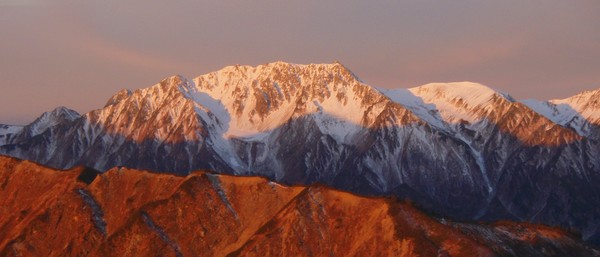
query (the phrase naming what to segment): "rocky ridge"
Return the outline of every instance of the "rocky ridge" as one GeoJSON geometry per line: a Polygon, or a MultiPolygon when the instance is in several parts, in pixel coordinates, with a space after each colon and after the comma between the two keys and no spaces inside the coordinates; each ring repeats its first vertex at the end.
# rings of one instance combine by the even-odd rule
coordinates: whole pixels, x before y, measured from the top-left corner
{"type": "Polygon", "coordinates": [[[600,252],[586,245],[572,235],[559,229],[526,223],[500,222],[489,224],[456,222],[429,216],[411,205],[392,198],[376,198],[362,197],[323,186],[285,186],[271,182],[264,178],[220,175],[198,171],[184,177],[122,168],[114,168],[102,174],[92,169],[79,167],[64,171],[58,171],[26,161],[0,156],[0,255],[7,256],[278,256],[282,254],[290,256],[368,256],[376,253],[380,256],[599,256],[600,252]]]}
{"type": "MultiPolygon", "coordinates": [[[[569,227],[581,230],[585,240],[599,243],[600,183],[600,150],[593,92],[553,103],[572,104],[571,110],[578,114],[577,122],[562,122],[526,101],[520,102],[506,94],[479,84],[467,82],[430,84],[406,90],[382,90],[367,85],[340,63],[301,65],[278,62],[253,67],[236,65],[189,80],[175,75],[149,88],[119,92],[108,101],[105,107],[80,116],[64,110],[67,115],[34,127],[46,129],[26,133],[15,127],[0,128],[0,135],[6,135],[0,146],[0,153],[60,168],[84,165],[103,171],[118,166],[181,174],[200,169],[214,170],[224,174],[259,175],[286,184],[304,185],[318,182],[337,188],[367,195],[393,195],[409,199],[429,211],[464,220],[487,220],[508,219],[569,227]]],[[[572,115],[557,108],[560,117],[572,115]]]]}

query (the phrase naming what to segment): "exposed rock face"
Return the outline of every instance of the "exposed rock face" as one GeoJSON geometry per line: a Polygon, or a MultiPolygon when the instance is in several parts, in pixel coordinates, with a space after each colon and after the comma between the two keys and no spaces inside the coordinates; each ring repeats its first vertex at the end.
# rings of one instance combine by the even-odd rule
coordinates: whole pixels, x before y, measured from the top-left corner
{"type": "Polygon", "coordinates": [[[189,80],[179,76],[170,77],[151,87],[132,91],[122,90],[108,101],[105,107],[80,116],[63,108],[52,115],[23,128],[11,126],[0,127],[0,153],[36,161],[56,168],[70,168],[82,164],[103,171],[119,166],[182,174],[199,169],[207,169],[226,174],[260,175],[285,184],[309,184],[317,182],[352,192],[370,195],[392,195],[410,199],[426,210],[464,220],[486,220],[509,219],[569,227],[582,231],[584,239],[600,244],[600,176],[599,109],[595,92],[586,92],[571,98],[543,103],[519,102],[508,95],[476,83],[436,83],[410,89],[379,90],[363,83],[349,70],[339,63],[302,65],[277,62],[255,67],[233,66],[189,80]]]}
{"type": "Polygon", "coordinates": [[[237,177],[199,172],[194,172],[186,177],[119,168],[115,168],[93,177],[93,170],[81,168],[59,171],[8,157],[0,157],[0,256],[289,256],[554,256],[600,256],[600,252],[589,247],[571,235],[556,228],[520,223],[505,222],[490,224],[458,223],[431,217],[408,204],[389,198],[367,198],[321,186],[307,187],[298,186],[286,187],[258,177],[237,177]]]}

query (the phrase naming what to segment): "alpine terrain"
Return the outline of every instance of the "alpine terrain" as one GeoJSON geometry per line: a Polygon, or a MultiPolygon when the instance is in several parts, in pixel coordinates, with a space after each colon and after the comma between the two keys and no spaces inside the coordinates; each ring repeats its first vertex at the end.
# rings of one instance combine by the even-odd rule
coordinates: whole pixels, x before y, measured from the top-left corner
{"type": "Polygon", "coordinates": [[[430,217],[409,204],[390,198],[366,198],[322,186],[283,186],[263,178],[220,175],[199,171],[194,172],[184,177],[122,168],[113,168],[99,175],[94,169],[78,167],[64,171],[58,171],[29,162],[0,156],[0,256],[446,256],[600,256],[600,252],[587,246],[571,234],[556,228],[513,222],[499,222],[488,224],[465,223],[430,217]]]}
{"type": "MultiPolygon", "coordinates": [[[[534,100],[518,101],[507,94],[479,84],[469,82],[428,84],[416,88],[388,90],[367,85],[340,63],[302,65],[276,62],[255,67],[235,65],[189,80],[181,76],[170,77],[151,87],[133,91],[122,90],[109,99],[104,107],[82,115],[63,107],[44,114],[28,126],[0,125],[0,154],[34,161],[54,168],[65,169],[81,165],[102,171],[113,170],[102,176],[118,176],[120,167],[186,175],[195,170],[210,170],[223,174],[262,176],[285,185],[309,185],[317,183],[363,195],[393,195],[440,217],[469,221],[513,220],[556,226],[579,231],[583,240],[600,245],[600,90],[585,92],[566,99],[543,102],[534,100]]],[[[170,220],[155,220],[151,210],[134,214],[130,220],[104,221],[109,226],[104,235],[116,238],[140,230],[158,230],[154,237],[160,237],[171,249],[179,249],[167,232],[160,232],[159,225],[170,220]],[[130,224],[130,230],[108,235],[118,227],[130,224]]],[[[314,215],[331,211],[330,206],[320,207],[310,200],[314,195],[328,203],[356,197],[321,187],[306,187],[308,191],[290,186],[280,200],[282,204],[304,191],[302,200],[289,208],[314,208],[314,215]]],[[[236,253],[250,253],[266,242],[264,237],[273,236],[286,241],[288,235],[267,226],[238,248],[236,253]]],[[[454,231],[487,234],[492,227],[480,228],[457,224],[438,224],[454,231]]],[[[294,212],[290,211],[269,224],[290,227],[294,212]]],[[[187,180],[211,181],[212,175],[192,174],[187,180]]],[[[403,215],[403,207],[388,207],[387,215],[403,215]]],[[[173,190],[163,196],[165,207],[152,206],[166,209],[173,190]]],[[[80,195],[84,200],[92,194],[84,190],[80,195]]],[[[188,194],[195,188],[184,189],[180,192],[188,194]]],[[[350,205],[362,200],[348,200],[350,205]]],[[[226,207],[224,213],[237,209],[226,207]]],[[[216,200],[224,197],[218,192],[216,200]]],[[[172,204],[175,209],[185,207],[172,204]]],[[[383,206],[388,203],[373,201],[383,206]]]]}

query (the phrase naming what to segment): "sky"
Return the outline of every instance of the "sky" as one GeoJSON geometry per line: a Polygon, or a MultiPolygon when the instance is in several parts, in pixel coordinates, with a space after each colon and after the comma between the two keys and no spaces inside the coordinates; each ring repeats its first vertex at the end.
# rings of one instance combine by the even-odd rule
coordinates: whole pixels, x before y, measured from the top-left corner
{"type": "Polygon", "coordinates": [[[169,1],[159,0],[114,0],[92,1],[70,0],[0,0],[0,124],[27,124],[44,112],[62,105],[82,113],[102,107],[110,96],[123,88],[134,89],[148,87],[171,75],[180,74],[190,79],[229,65],[241,64],[254,66],[275,61],[283,61],[302,64],[341,62],[368,84],[382,88],[409,88],[432,82],[473,81],[509,93],[518,100],[532,98],[543,100],[568,97],[582,91],[600,88],[600,0],[502,0],[444,1],[422,0],[371,1],[357,0],[284,1],[268,0],[232,0],[210,1],[186,0],[169,1]]]}

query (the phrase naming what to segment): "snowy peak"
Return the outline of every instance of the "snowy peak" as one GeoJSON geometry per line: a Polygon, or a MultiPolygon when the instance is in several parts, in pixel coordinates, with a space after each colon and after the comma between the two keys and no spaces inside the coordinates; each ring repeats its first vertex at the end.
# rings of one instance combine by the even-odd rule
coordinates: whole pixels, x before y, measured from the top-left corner
{"type": "Polygon", "coordinates": [[[132,92],[131,90],[127,89],[122,89],[116,94],[111,97],[107,102],[104,107],[108,107],[108,106],[116,104],[130,96],[131,96],[132,92]]]}
{"type": "Polygon", "coordinates": [[[275,62],[255,67],[238,65],[226,67],[218,71],[207,74],[190,81],[179,75],[166,78],[152,87],[132,91],[122,90],[110,98],[104,108],[86,114],[91,125],[114,135],[121,135],[138,142],[150,139],[165,140],[171,142],[194,141],[207,135],[214,135],[213,142],[225,138],[259,136],[263,133],[274,130],[291,121],[307,116],[312,116],[324,133],[337,134],[338,139],[344,138],[354,130],[379,124],[413,122],[418,120],[401,106],[391,102],[376,90],[364,84],[348,69],[340,63],[299,65],[282,62],[275,62]],[[384,112],[384,109],[393,109],[393,112],[384,112]]]}
{"type": "MultiPolygon", "coordinates": [[[[196,90],[219,102],[230,116],[231,120],[227,134],[229,136],[242,137],[274,129],[291,120],[310,115],[322,116],[326,119],[332,118],[346,122],[355,126],[369,127],[375,125],[377,118],[390,103],[388,99],[373,88],[364,84],[348,69],[340,63],[299,65],[281,62],[275,62],[255,67],[245,66],[229,66],[219,71],[207,74],[194,79],[196,90]]],[[[402,109],[401,105],[395,107],[402,109]]]]}
{"type": "Polygon", "coordinates": [[[592,127],[595,126],[600,125],[600,90],[596,90],[594,91],[586,91],[571,97],[564,99],[558,99],[547,101],[541,101],[530,99],[522,101],[523,104],[556,123],[562,126],[570,128],[576,131],[579,135],[588,136],[593,133],[592,127]]]}
{"type": "Polygon", "coordinates": [[[568,126],[572,122],[574,117],[580,116],[578,112],[569,105],[564,103],[560,103],[556,104],[549,101],[541,101],[533,99],[528,99],[526,100],[520,101],[534,111],[540,114],[556,123],[564,126],[568,126]]]}
{"type": "Polygon", "coordinates": [[[571,97],[565,99],[557,100],[551,100],[550,103],[560,106],[565,106],[562,108],[573,110],[575,111],[584,118],[590,123],[595,124],[600,124],[600,90],[594,90],[590,91],[585,91],[581,93],[571,97]]]}
{"type": "Polygon", "coordinates": [[[49,128],[55,126],[63,124],[67,122],[71,122],[79,118],[80,114],[73,110],[60,106],[49,112],[45,112],[32,123],[24,128],[24,132],[28,133],[31,136],[39,135],[49,128]]]}
{"type": "MultiPolygon", "coordinates": [[[[232,66],[228,66],[218,71],[203,75],[193,80],[201,83],[196,83],[199,88],[218,96],[222,96],[229,89],[245,90],[256,89],[280,89],[277,91],[285,90],[281,92],[285,98],[289,98],[289,95],[283,93],[293,93],[298,89],[316,88],[320,89],[331,83],[342,85],[352,85],[361,82],[353,73],[340,63],[326,64],[313,64],[303,65],[280,62],[274,62],[254,67],[238,65],[232,66]],[[284,88],[280,85],[274,85],[278,82],[286,87],[284,88]]],[[[243,98],[247,95],[241,95],[243,98]]]]}
{"type": "Polygon", "coordinates": [[[465,104],[474,105],[481,105],[489,102],[490,99],[495,96],[502,97],[509,101],[515,101],[507,94],[499,91],[482,84],[470,82],[452,82],[450,83],[431,83],[410,89],[411,92],[424,92],[417,95],[432,94],[444,98],[453,98],[451,99],[459,98],[467,102],[465,104]]]}
{"type": "Polygon", "coordinates": [[[575,106],[580,106],[584,108],[586,107],[593,108],[600,108],[600,89],[596,90],[592,90],[584,91],[578,94],[568,98],[560,100],[551,100],[551,102],[568,102],[574,105],[575,106]]]}
{"type": "MultiPolygon", "coordinates": [[[[120,92],[110,99],[106,107],[88,113],[81,117],[63,108],[47,113],[22,131],[45,131],[33,136],[21,131],[0,147],[0,153],[39,162],[54,167],[67,168],[82,164],[104,171],[116,166],[126,166],[155,171],[171,171],[184,174],[193,170],[206,169],[241,175],[259,175],[290,184],[322,183],[346,190],[367,194],[394,194],[402,198],[413,199],[434,212],[466,219],[507,219],[532,220],[559,226],[573,226],[593,241],[600,238],[599,222],[590,206],[600,206],[599,200],[586,195],[600,195],[598,181],[600,142],[591,136],[584,139],[568,127],[560,126],[507,95],[479,84],[466,82],[429,84],[418,88],[379,91],[363,83],[350,71],[339,63],[301,65],[279,62],[256,66],[230,66],[189,81],[180,76],[169,77],[148,88],[120,92]],[[59,126],[49,122],[60,118],[64,120],[59,126]]],[[[225,213],[233,212],[221,180],[211,180],[209,185],[225,213]]],[[[579,98],[568,99],[577,110],[590,111],[598,97],[587,92],[579,98]]],[[[560,113],[561,102],[544,106],[551,113],[560,113]]],[[[13,131],[19,128],[5,127],[4,131],[13,131]]]]}
{"type": "Polygon", "coordinates": [[[459,82],[455,83],[434,83],[410,89],[403,93],[403,98],[390,93],[391,98],[398,99],[422,118],[434,126],[439,127],[446,125],[447,130],[458,132],[463,131],[463,125],[480,132],[484,130],[497,128],[503,133],[511,135],[529,145],[558,145],[574,141],[580,138],[577,134],[556,124],[547,118],[533,111],[527,106],[516,101],[509,95],[480,84],[468,82],[459,82]]]}
{"type": "Polygon", "coordinates": [[[43,113],[42,117],[48,116],[49,118],[56,119],[63,119],[67,120],[72,121],[80,117],[81,115],[77,112],[71,109],[61,106],[60,106],[49,112],[43,113]]]}
{"type": "Polygon", "coordinates": [[[54,109],[54,110],[44,113],[33,122],[31,124],[24,126],[18,126],[0,125],[0,145],[9,144],[22,140],[25,140],[42,134],[49,130],[67,125],[80,118],[80,114],[73,110],[61,106],[54,109]]]}
{"type": "Polygon", "coordinates": [[[474,123],[489,115],[498,105],[507,104],[514,101],[509,95],[490,88],[481,84],[469,82],[456,82],[452,83],[432,83],[409,89],[410,92],[422,99],[424,103],[434,105],[444,120],[449,123],[458,123],[462,121],[466,121],[470,123],[474,123]]]}
{"type": "Polygon", "coordinates": [[[190,83],[186,79],[181,76],[177,75],[175,76],[171,76],[164,79],[160,82],[150,87],[136,90],[132,92],[130,89],[122,89],[110,98],[105,105],[104,109],[114,105],[120,105],[116,108],[133,107],[140,107],[138,106],[130,106],[131,103],[144,99],[147,100],[147,104],[158,102],[164,100],[165,96],[177,92],[180,84],[190,83]]]}
{"type": "Polygon", "coordinates": [[[180,92],[189,88],[194,88],[193,84],[182,76],[177,75],[169,77],[150,87],[133,91],[123,90],[111,98],[103,109],[93,111],[87,114],[87,120],[94,126],[100,127],[110,134],[123,136],[138,142],[154,139],[170,142],[192,141],[198,139],[198,132],[202,130],[193,108],[193,103],[180,92]]]}

